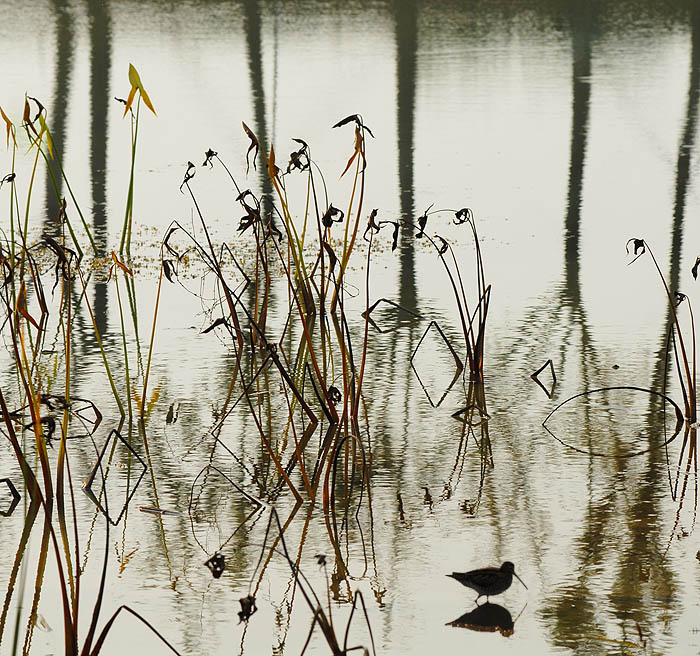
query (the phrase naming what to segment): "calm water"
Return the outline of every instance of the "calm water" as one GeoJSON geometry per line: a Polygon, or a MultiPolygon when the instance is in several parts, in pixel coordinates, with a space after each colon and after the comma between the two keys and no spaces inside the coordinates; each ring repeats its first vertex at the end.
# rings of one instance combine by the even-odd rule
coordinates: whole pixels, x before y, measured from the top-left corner
{"type": "MultiPolygon", "coordinates": [[[[404,234],[395,254],[384,248],[372,261],[371,301],[384,297],[419,312],[422,318],[400,321],[386,311],[370,331],[362,432],[371,465],[367,491],[335,519],[339,547],[334,553],[322,504],[295,506],[288,492],[274,497],[289,547],[343,635],[354,590],[363,591],[378,652],[392,654],[488,652],[496,654],[700,654],[700,543],[695,526],[696,479],[691,477],[683,506],[670,494],[682,443],[636,457],[621,457],[663,442],[663,417],[644,393],[613,391],[570,402],[551,419],[559,443],[540,424],[555,406],[577,393],[610,385],[663,389],[668,311],[664,290],[647,256],[629,267],[624,245],[631,236],[648,240],[671,287],[699,299],[691,268],[700,252],[700,190],[697,179],[697,116],[700,91],[700,15],[692,3],[482,2],[64,2],[0,3],[1,107],[19,124],[25,92],[42,100],[70,182],[104,256],[118,246],[129,176],[130,126],[114,96],[127,97],[129,63],[136,65],[159,115],[141,112],[135,187],[133,262],[138,315],[129,323],[131,370],[143,373],[155,303],[160,242],[173,218],[192,225],[192,201],[178,190],[189,159],[199,166],[210,146],[227,162],[242,187],[270,192],[258,170],[245,177],[246,123],[286,161],[297,137],[308,142],[327,182],[330,201],[344,208],[352,180],[338,179],[352,150],[352,128],[330,129],[338,119],[359,111],[376,138],[368,141],[366,207],[386,218],[416,218],[429,206],[474,209],[492,297],[487,329],[484,395],[490,420],[473,428],[451,416],[467,403],[460,380],[437,406],[453,375],[449,353],[421,351],[413,369],[409,360],[431,319],[458,345],[459,329],[452,292],[433,250],[404,234]],[[444,575],[512,560],[522,581],[495,599],[516,621],[511,636],[447,625],[473,608],[475,594],[444,575]],[[550,357],[558,380],[551,399],[529,377],[550,357]],[[316,561],[315,554],[327,554],[330,586],[316,561]]],[[[181,285],[166,285],[162,295],[151,375],[152,402],[146,426],[148,450],[134,423],[120,426],[148,467],[126,512],[109,537],[108,587],[101,622],[126,603],[149,619],[183,654],[300,654],[313,619],[282,558],[276,556],[256,570],[270,509],[241,524],[253,508],[229,481],[256,495],[278,481],[247,407],[237,406],[216,442],[209,431],[220,419],[236,357],[224,333],[200,334],[215,318],[208,311],[213,290],[194,264],[181,285]],[[247,595],[252,578],[259,610],[246,625],[237,623],[238,599],[247,595]],[[225,543],[226,573],[215,580],[202,563],[225,543]],[[181,513],[158,517],[137,507],[156,506],[181,513]],[[222,473],[196,478],[212,462],[222,473]]],[[[92,399],[106,418],[93,438],[99,450],[119,421],[85,306],[75,316],[73,394],[92,399]]],[[[199,168],[193,183],[216,241],[225,241],[250,266],[250,241],[235,232],[241,214],[224,171],[199,168]]],[[[105,546],[104,522],[87,497],[77,494],[85,628],[99,580],[105,546]]],[[[87,294],[125,395],[119,304],[114,285],[97,276],[87,294]]],[[[31,654],[62,651],[62,615],[53,556],[49,558],[31,654]]],[[[168,653],[137,621],[121,616],[102,653],[168,653]]],[[[39,168],[29,229],[34,241],[50,230],[59,209],[45,168],[39,168]]],[[[471,236],[446,215],[431,217],[430,229],[453,241],[469,286],[474,262],[471,236]]],[[[9,518],[0,517],[0,586],[6,587],[22,528],[22,505],[9,518]]],[[[359,253],[346,281],[359,292],[348,304],[349,327],[360,344],[365,306],[363,256],[359,253]]],[[[123,499],[134,484],[135,459],[119,446],[109,475],[110,499],[123,499]]],[[[85,481],[97,459],[92,441],[69,441],[73,480],[85,481]]],[[[268,332],[278,340],[289,303],[284,284],[273,287],[268,332]]],[[[46,354],[39,371],[46,390],[62,394],[61,354],[46,354]]],[[[37,527],[26,562],[21,634],[31,602],[40,531],[37,527]]],[[[17,400],[17,377],[9,351],[3,354],[1,383],[7,398],[17,400]]],[[[0,446],[0,478],[21,479],[11,447],[0,446]]],[[[25,194],[33,160],[24,147],[16,164],[18,190],[25,194]]],[[[0,653],[10,654],[20,594],[16,591],[0,653]]],[[[355,617],[349,645],[368,644],[364,624],[355,617]]],[[[271,376],[266,394],[283,409],[279,380],[271,376]]],[[[308,651],[331,653],[317,629],[308,651]]],[[[0,175],[12,170],[11,151],[1,148],[0,175]]],[[[4,231],[8,231],[7,186],[0,191],[4,231]]],[[[679,387],[671,376],[668,395],[682,405],[679,387]]]]}

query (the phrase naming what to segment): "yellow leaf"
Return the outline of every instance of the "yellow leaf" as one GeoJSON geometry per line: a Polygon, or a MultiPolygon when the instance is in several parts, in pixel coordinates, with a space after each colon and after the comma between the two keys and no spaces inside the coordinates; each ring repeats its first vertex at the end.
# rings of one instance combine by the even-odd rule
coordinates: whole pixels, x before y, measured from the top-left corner
{"type": "Polygon", "coordinates": [[[130,62],[129,67],[128,77],[130,82],[133,87],[140,88],[141,86],[140,76],[134,66],[130,62]]]}
{"type": "Polygon", "coordinates": [[[13,141],[16,147],[16,141],[13,128],[13,124],[2,109],[0,106],[0,114],[5,122],[6,124],[7,142],[7,146],[9,149],[9,141],[10,135],[12,135],[13,141]]]}
{"type": "Polygon", "coordinates": [[[147,401],[145,412],[142,407],[142,400],[136,390],[135,386],[132,385],[132,398],[140,415],[142,413],[148,417],[152,411],[155,405],[158,401],[160,397],[160,384],[154,387],[151,399],[147,401]]]}
{"type": "Polygon", "coordinates": [[[134,96],[135,90],[138,89],[141,97],[148,108],[157,116],[156,112],[144,87],[141,81],[138,73],[134,66],[130,63],[129,68],[129,80],[132,86],[125,112],[128,111],[134,96]]]}
{"type": "MultiPolygon", "coordinates": [[[[38,137],[40,136],[35,127],[34,123],[31,119],[31,109],[29,103],[29,99],[25,94],[25,103],[23,115],[23,125],[27,131],[29,137],[29,129],[38,137]]],[[[39,115],[42,114],[40,110],[39,115]]]]}
{"type": "Polygon", "coordinates": [[[270,153],[267,161],[268,173],[271,179],[276,178],[279,173],[279,168],[275,164],[275,154],[273,144],[270,148],[270,153]]]}
{"type": "Polygon", "coordinates": [[[120,267],[126,274],[133,277],[133,275],[132,271],[123,264],[118,258],[114,250],[113,251],[112,249],[111,254],[112,259],[116,265],[120,267]]]}
{"type": "Polygon", "coordinates": [[[124,118],[130,109],[134,99],[137,88],[136,86],[132,86],[126,103],[124,112],[123,117],[124,118]]]}
{"type": "Polygon", "coordinates": [[[348,170],[357,156],[358,152],[359,151],[355,151],[351,157],[349,159],[343,172],[341,173],[340,178],[342,178],[348,170]]]}
{"type": "Polygon", "coordinates": [[[46,141],[50,156],[53,160],[53,148],[52,139],[44,118],[42,114],[39,114],[39,120],[41,127],[40,137],[46,132],[46,141]]]}
{"type": "Polygon", "coordinates": [[[160,386],[154,387],[152,396],[147,405],[146,411],[146,415],[149,416],[160,397],[160,386]]]}
{"type": "Polygon", "coordinates": [[[364,159],[364,155],[362,153],[363,138],[359,127],[355,127],[355,138],[354,151],[352,156],[350,157],[344,170],[341,174],[340,178],[342,178],[348,170],[359,153],[364,159]]]}
{"type": "Polygon", "coordinates": [[[141,85],[140,90],[141,97],[148,108],[153,112],[156,117],[158,115],[157,114],[155,110],[145,89],[141,85]]]}
{"type": "Polygon", "coordinates": [[[16,306],[16,310],[37,328],[37,330],[40,330],[39,326],[34,319],[29,313],[27,308],[26,293],[26,286],[24,281],[21,281],[20,288],[17,297],[16,306]]]}

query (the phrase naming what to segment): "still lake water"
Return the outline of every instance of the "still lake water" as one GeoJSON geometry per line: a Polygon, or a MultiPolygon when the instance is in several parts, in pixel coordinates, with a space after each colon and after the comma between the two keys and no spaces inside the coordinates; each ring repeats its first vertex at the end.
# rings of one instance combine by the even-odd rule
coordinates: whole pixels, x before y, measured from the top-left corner
{"type": "MultiPolygon", "coordinates": [[[[552,409],[571,396],[594,388],[632,386],[662,391],[669,312],[663,288],[647,255],[628,267],[627,239],[644,238],[651,245],[671,288],[700,298],[690,270],[700,252],[697,117],[700,98],[700,15],[691,2],[349,2],[0,2],[1,107],[19,124],[25,92],[42,101],[69,180],[104,256],[119,245],[130,165],[129,123],[115,98],[129,94],[128,65],[134,63],[159,115],[141,112],[135,183],[133,257],[138,335],[130,328],[131,370],[143,369],[135,345],[147,352],[156,293],[160,242],[173,219],[192,224],[193,202],[178,190],[189,160],[199,165],[208,147],[218,151],[242,186],[267,191],[259,171],[245,177],[246,123],[285,160],[300,137],[310,144],[335,205],[346,206],[351,179],[337,180],[352,150],[352,128],[330,129],[345,116],[359,111],[376,138],[368,140],[365,209],[380,208],[380,219],[415,218],[429,208],[473,208],[492,295],[487,327],[484,395],[490,419],[473,428],[451,416],[466,404],[461,381],[437,404],[453,376],[449,357],[422,353],[415,370],[409,360],[431,319],[460,344],[454,297],[433,249],[404,234],[395,254],[387,248],[373,257],[370,299],[387,298],[419,312],[421,319],[400,321],[385,312],[370,333],[362,419],[371,467],[361,510],[338,527],[340,551],[334,553],[322,507],[305,501],[284,532],[288,547],[326,605],[326,579],[314,556],[327,554],[332,616],[341,637],[355,589],[362,590],[379,654],[490,652],[494,654],[700,654],[700,542],[695,525],[696,478],[691,476],[683,505],[670,492],[681,449],[680,439],[638,457],[619,457],[663,443],[663,422],[646,394],[618,390],[570,403],[551,419],[559,443],[541,425],[552,409]],[[516,620],[510,636],[447,625],[473,608],[475,594],[444,575],[512,560],[522,581],[494,600],[516,620]],[[529,376],[550,358],[558,379],[551,400],[529,376]]],[[[196,477],[210,462],[251,493],[277,479],[248,412],[241,406],[227,421],[218,444],[209,432],[220,418],[235,358],[225,334],[200,334],[212,322],[200,297],[210,292],[193,269],[183,286],[166,286],[161,301],[151,379],[155,392],[146,427],[148,454],[135,426],[122,428],[149,466],[126,512],[111,534],[103,623],[120,604],[128,604],[152,622],[183,654],[299,654],[311,626],[312,614],[295,589],[287,562],[276,556],[256,572],[269,509],[254,517],[227,542],[252,507],[217,473],[187,515],[196,477]],[[258,609],[247,624],[238,624],[239,601],[253,577],[258,609]],[[202,563],[225,543],[226,572],[215,580],[202,563]],[[137,507],[155,506],[181,513],[158,517],[137,507]]],[[[100,449],[119,420],[85,308],[76,317],[74,395],[92,399],[105,418],[94,439],[100,449]]],[[[241,215],[224,172],[199,168],[193,181],[216,241],[227,241],[247,265],[246,237],[235,232],[241,215]]],[[[104,551],[104,523],[86,496],[76,499],[86,608],[96,592],[104,551]]],[[[55,564],[50,556],[31,654],[62,652],[62,615],[55,564]]],[[[114,285],[98,279],[88,290],[109,359],[123,363],[119,306],[114,285]]],[[[121,616],[102,653],[168,653],[135,619],[121,616]]],[[[29,241],[38,240],[59,209],[42,167],[32,197],[29,241]]],[[[429,227],[453,242],[469,286],[474,264],[471,236],[445,214],[431,216],[429,227]]],[[[0,521],[0,586],[6,586],[22,529],[21,509],[0,521]]],[[[360,292],[347,306],[350,330],[361,339],[365,303],[363,257],[359,252],[345,282],[360,292]]],[[[69,442],[73,479],[85,481],[97,457],[91,440],[69,442]]],[[[272,291],[269,331],[280,338],[288,294],[283,285],[272,291]]],[[[20,635],[31,601],[40,530],[28,554],[20,635]]],[[[61,394],[60,355],[48,354],[42,367],[46,390],[61,394]]],[[[2,383],[6,396],[16,400],[17,378],[10,355],[2,355],[2,383]]],[[[0,448],[0,478],[22,479],[7,443],[0,448]]],[[[16,163],[18,193],[25,195],[33,157],[22,155],[16,163]]],[[[284,524],[295,506],[292,496],[284,492],[273,501],[284,524]]],[[[362,621],[356,623],[349,644],[368,644],[362,621]]],[[[331,653],[317,629],[308,652],[331,653]]],[[[11,150],[2,147],[0,175],[12,170],[11,150]]],[[[667,394],[682,405],[678,381],[671,375],[667,394]]],[[[11,629],[5,629],[0,654],[12,654],[11,629]]],[[[7,224],[7,186],[0,191],[4,231],[7,224]]],[[[19,593],[8,613],[14,631],[19,593]]]]}

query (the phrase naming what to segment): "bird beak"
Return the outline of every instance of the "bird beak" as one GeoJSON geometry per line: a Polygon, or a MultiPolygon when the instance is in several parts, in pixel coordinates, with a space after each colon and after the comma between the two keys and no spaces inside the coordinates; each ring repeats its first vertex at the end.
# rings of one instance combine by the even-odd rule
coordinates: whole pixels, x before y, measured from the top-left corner
{"type": "Polygon", "coordinates": [[[528,589],[526,585],[514,571],[513,573],[514,575],[520,582],[525,588],[526,589],[528,589]]]}

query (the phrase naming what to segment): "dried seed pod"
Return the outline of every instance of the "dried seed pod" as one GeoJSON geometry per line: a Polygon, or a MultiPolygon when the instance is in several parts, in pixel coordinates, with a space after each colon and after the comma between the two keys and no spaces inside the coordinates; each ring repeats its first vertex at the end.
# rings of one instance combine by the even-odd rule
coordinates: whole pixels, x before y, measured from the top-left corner
{"type": "Polygon", "coordinates": [[[247,620],[257,611],[257,607],[255,601],[255,596],[249,595],[238,600],[241,605],[241,609],[238,613],[239,619],[239,623],[247,620]]]}
{"type": "Polygon", "coordinates": [[[209,165],[210,168],[213,168],[213,163],[211,162],[212,158],[217,156],[218,154],[217,152],[213,151],[214,150],[210,148],[206,151],[205,156],[205,160],[202,165],[203,166],[209,165]]]}
{"type": "Polygon", "coordinates": [[[217,552],[207,560],[204,564],[211,572],[213,577],[217,579],[220,578],[224,571],[225,567],[225,560],[224,556],[221,552],[217,552]]]}
{"type": "Polygon", "coordinates": [[[328,390],[329,400],[334,404],[339,403],[342,398],[342,395],[338,388],[334,386],[330,386],[328,390]]]}

